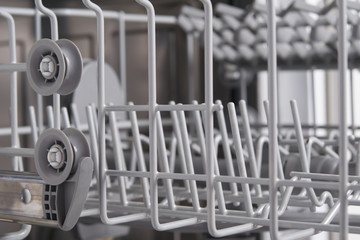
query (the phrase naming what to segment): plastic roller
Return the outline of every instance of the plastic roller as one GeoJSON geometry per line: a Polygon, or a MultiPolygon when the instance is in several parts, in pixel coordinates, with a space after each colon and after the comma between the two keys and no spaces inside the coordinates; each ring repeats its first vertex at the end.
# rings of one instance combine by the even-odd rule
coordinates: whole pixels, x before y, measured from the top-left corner
{"type": "Polygon", "coordinates": [[[76,171],[79,160],[85,157],[90,157],[90,149],[87,141],[84,135],[79,130],[71,128],[68,128],[62,131],[57,129],[46,129],[40,136],[35,147],[35,166],[37,171],[40,176],[47,184],[54,185],[59,185],[68,179],[70,175],[76,171]]]}
{"type": "Polygon", "coordinates": [[[73,92],[78,85],[81,77],[83,64],[80,51],[74,43],[66,39],[61,39],[55,42],[55,41],[48,39],[41,39],[34,44],[28,56],[27,63],[27,75],[30,86],[38,93],[44,96],[47,96],[56,93],[63,95],[67,95],[73,92]]]}

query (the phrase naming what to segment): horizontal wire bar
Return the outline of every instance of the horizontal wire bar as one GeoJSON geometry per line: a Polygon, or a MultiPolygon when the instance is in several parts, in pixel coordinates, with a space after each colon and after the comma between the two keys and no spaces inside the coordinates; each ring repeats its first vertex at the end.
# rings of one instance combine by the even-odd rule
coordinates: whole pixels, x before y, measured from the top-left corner
{"type": "Polygon", "coordinates": [[[148,178],[150,177],[150,173],[148,172],[130,171],[114,170],[106,170],[105,173],[105,175],[110,176],[122,176],[133,177],[144,178],[148,178]]]}
{"type": "Polygon", "coordinates": [[[203,104],[194,105],[192,104],[179,104],[175,105],[157,105],[156,107],[156,111],[204,111],[205,109],[205,105],[203,104]]]}
{"type": "Polygon", "coordinates": [[[0,63],[0,72],[26,72],[26,63],[0,63]]]}
{"type": "Polygon", "coordinates": [[[10,171],[0,170],[0,181],[8,181],[27,182],[36,183],[45,184],[43,180],[37,175],[33,173],[25,172],[10,171]]]}
{"type": "MultiPolygon", "coordinates": [[[[313,228],[317,230],[322,231],[339,232],[340,228],[339,224],[324,224],[316,222],[310,221],[300,221],[283,220],[280,216],[279,223],[279,227],[286,228],[296,229],[300,229],[313,228]]],[[[251,223],[262,226],[267,227],[270,223],[270,219],[265,219],[258,217],[250,217],[238,215],[240,211],[235,211],[229,210],[226,215],[221,215],[216,209],[216,221],[224,223],[239,223],[237,224],[246,223],[251,223]]],[[[175,217],[175,216],[179,218],[196,217],[201,221],[206,221],[207,217],[206,208],[201,208],[201,212],[194,212],[192,207],[188,207],[187,210],[179,205],[175,210],[165,209],[159,204],[159,213],[161,217],[175,217]]],[[[120,210],[120,213],[125,212],[133,213],[140,212],[150,213],[150,210],[146,208],[139,204],[138,207],[132,206],[125,206],[115,205],[112,207],[110,212],[116,213],[115,209],[120,210]]],[[[360,227],[354,226],[349,226],[349,233],[360,233],[360,227]]],[[[323,213],[320,214],[320,219],[314,217],[315,213],[312,212],[313,220],[321,220],[325,214],[323,213]]],[[[96,205],[97,200],[94,200],[94,208],[96,205]]],[[[300,219],[302,213],[297,213],[300,219]]],[[[296,211],[289,213],[292,216],[296,211]]],[[[307,219],[309,216],[305,215],[307,219]]]]}
{"type": "MultiPolygon", "coordinates": [[[[294,171],[290,173],[291,178],[292,177],[296,176],[302,178],[311,178],[311,180],[320,180],[335,181],[339,181],[340,176],[336,174],[332,174],[314,173],[310,173],[298,172],[294,171]]],[[[348,180],[349,179],[351,181],[360,181],[360,176],[349,176],[348,180]]]]}
{"type": "Polygon", "coordinates": [[[337,182],[328,182],[310,181],[304,181],[300,180],[296,181],[288,180],[278,180],[277,183],[277,187],[286,186],[290,186],[302,188],[314,188],[321,189],[334,190],[338,190],[339,188],[339,183],[337,182]]]}
{"type": "Polygon", "coordinates": [[[2,147],[4,148],[0,148],[0,156],[8,156],[12,157],[16,156],[27,157],[34,157],[35,153],[35,149],[25,148],[20,148],[6,147],[2,147]]]}
{"type": "MultiPolygon", "coordinates": [[[[61,8],[55,9],[52,9],[57,16],[81,17],[88,17],[95,18],[96,16],[94,12],[86,9],[71,9],[66,8],[66,9],[61,8]]],[[[0,8],[12,15],[25,16],[35,16],[36,12],[35,9],[29,8],[4,7],[3,7],[0,8]]],[[[146,23],[148,20],[146,15],[142,14],[138,14],[124,13],[124,20],[127,22],[135,22],[146,23]]],[[[175,16],[167,15],[157,15],[155,18],[155,22],[159,24],[164,24],[173,25],[177,24],[177,19],[175,16]]],[[[119,12],[115,11],[103,10],[104,18],[109,19],[114,19],[119,20],[119,12]]],[[[45,16],[42,14],[41,12],[41,16],[45,16]]]]}
{"type": "Polygon", "coordinates": [[[149,106],[147,105],[122,105],[120,106],[105,106],[104,109],[105,112],[120,111],[147,111],[149,110],[149,106]]]}

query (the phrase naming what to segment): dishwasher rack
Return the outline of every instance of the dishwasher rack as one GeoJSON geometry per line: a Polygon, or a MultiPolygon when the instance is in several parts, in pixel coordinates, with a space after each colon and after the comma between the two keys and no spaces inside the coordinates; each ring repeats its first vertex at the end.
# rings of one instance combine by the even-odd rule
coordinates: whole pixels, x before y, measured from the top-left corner
{"type": "MultiPolygon", "coordinates": [[[[1,172],[0,180],[12,186],[21,183],[21,207],[0,210],[0,218],[27,224],[36,224],[59,227],[64,230],[70,230],[76,223],[79,217],[98,218],[105,224],[124,224],[134,221],[150,222],[155,230],[166,231],[206,223],[209,233],[215,237],[220,237],[257,230],[269,230],[272,239],[298,239],[317,234],[322,231],[339,232],[341,239],[347,239],[347,233],[360,233],[358,216],[348,212],[348,206],[359,206],[359,142],[357,137],[348,131],[346,101],[346,72],[348,68],[347,34],[347,1],[338,1],[338,62],[340,85],[340,127],[325,139],[317,136],[304,137],[296,101],[291,101],[295,133],[291,131],[284,135],[278,133],[277,108],[277,53],[275,0],[267,1],[265,14],[268,25],[268,58],[269,100],[264,103],[268,122],[267,127],[251,128],[245,101],[239,101],[242,127],[240,133],[239,122],[234,103],[227,103],[227,115],[222,102],[213,100],[213,8],[210,0],[201,0],[204,7],[204,82],[205,101],[202,105],[195,101],[190,104],[156,104],[156,22],[176,24],[181,20],[165,16],[155,16],[154,6],[147,0],[136,0],[147,10],[147,17],[103,10],[89,0],[82,0],[87,10],[51,10],[42,5],[42,0],[35,0],[37,9],[0,8],[0,15],[8,20],[10,38],[11,64],[0,64],[0,71],[11,71],[11,131],[12,145],[8,148],[0,148],[0,155],[13,157],[14,172],[1,172]],[[145,21],[148,25],[148,105],[113,105],[105,102],[104,47],[104,17],[117,18],[122,27],[127,16],[134,21],[145,21]],[[78,122],[76,105],[72,105],[71,120],[66,108],[60,108],[60,96],[73,91],[77,86],[82,64],[81,56],[74,44],[66,40],[58,40],[57,14],[84,17],[97,17],[98,81],[98,104],[87,108],[88,126],[83,126],[78,122]],[[32,87],[39,95],[53,95],[53,107],[47,106],[49,129],[41,125],[43,117],[38,112],[39,124],[36,124],[35,108],[30,107],[31,126],[23,128],[18,127],[17,112],[16,72],[26,72],[32,87]],[[43,15],[50,17],[52,39],[38,40],[31,50],[26,63],[16,63],[15,30],[13,15],[34,16],[38,19],[43,15]],[[22,131],[31,135],[36,148],[20,148],[18,133],[22,131]],[[38,175],[25,173],[22,162],[25,157],[34,158],[38,175]],[[146,112],[148,120],[143,126],[136,115],[141,112],[146,112]],[[116,113],[126,113],[129,120],[119,120],[116,113]],[[284,233],[279,229],[297,229],[290,234],[284,233]],[[110,168],[109,154],[115,161],[110,168]],[[349,175],[349,166],[356,170],[349,175]],[[226,117],[230,123],[230,129],[226,125],[226,117]],[[268,135],[263,133],[268,128],[268,135]]],[[[30,227],[25,224],[21,231],[7,237],[25,237],[30,227]]],[[[124,47],[124,32],[120,38],[120,46],[124,47]]],[[[7,135],[10,129],[3,129],[3,135],[7,135]]]]}

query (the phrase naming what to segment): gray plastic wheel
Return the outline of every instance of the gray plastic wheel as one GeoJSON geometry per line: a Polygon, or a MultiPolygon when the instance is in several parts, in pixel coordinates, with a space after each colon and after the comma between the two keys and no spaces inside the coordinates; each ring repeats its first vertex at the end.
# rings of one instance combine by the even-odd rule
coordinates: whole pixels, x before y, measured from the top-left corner
{"type": "Polygon", "coordinates": [[[46,129],[40,136],[36,144],[35,149],[35,158],[34,156],[36,170],[40,176],[47,184],[54,185],[58,185],[64,182],[69,176],[72,170],[74,161],[74,153],[72,145],[67,135],[61,131],[57,129],[46,129]]]}
{"type": "Polygon", "coordinates": [[[46,96],[56,93],[63,95],[71,94],[78,86],[81,78],[83,65],[81,54],[79,50],[75,44],[69,40],[65,39],[61,39],[55,42],[55,41],[48,39],[41,39],[34,44],[28,56],[27,63],[27,77],[32,88],[39,94],[46,96]]]}
{"type": "Polygon", "coordinates": [[[74,161],[71,173],[73,173],[76,171],[79,160],[84,157],[90,157],[91,153],[90,152],[90,147],[85,136],[84,136],[82,132],[74,128],[68,128],[63,130],[63,133],[67,136],[71,143],[74,155],[74,161]]]}
{"type": "Polygon", "coordinates": [[[77,46],[72,42],[66,39],[61,39],[56,42],[63,52],[66,63],[66,72],[65,77],[61,86],[56,92],[62,95],[67,95],[72,93],[77,87],[79,85],[82,73],[83,65],[81,54],[77,46]]]}
{"type": "Polygon", "coordinates": [[[47,96],[52,94],[58,91],[62,85],[66,72],[66,64],[64,56],[61,49],[55,41],[48,39],[41,39],[35,43],[30,52],[28,56],[27,63],[27,76],[30,86],[38,93],[42,95],[47,96]]]}

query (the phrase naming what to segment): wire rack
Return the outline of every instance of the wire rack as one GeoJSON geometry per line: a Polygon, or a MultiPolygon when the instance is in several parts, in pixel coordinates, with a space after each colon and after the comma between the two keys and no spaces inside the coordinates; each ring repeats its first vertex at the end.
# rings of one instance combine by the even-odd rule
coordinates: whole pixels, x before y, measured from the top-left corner
{"type": "MultiPolygon", "coordinates": [[[[295,0],[284,10],[276,13],[275,1],[269,0],[266,5],[256,4],[251,9],[243,10],[221,4],[216,5],[216,18],[210,0],[201,0],[204,11],[185,6],[179,16],[156,16],[154,6],[148,0],[136,0],[147,10],[147,15],[128,14],[123,12],[105,11],[89,0],[82,0],[86,9],[47,9],[40,0],[35,0],[36,9],[12,8],[0,7],[0,15],[8,21],[10,62],[0,64],[0,70],[11,72],[11,128],[1,129],[1,135],[11,135],[11,146],[0,148],[0,155],[13,157],[13,172],[1,172],[1,181],[29,184],[21,190],[22,208],[41,207],[36,213],[15,209],[4,210],[0,214],[1,218],[23,223],[56,226],[68,231],[75,225],[79,217],[98,218],[106,225],[123,224],[135,221],[150,222],[155,230],[165,231],[207,223],[208,232],[215,238],[257,230],[269,230],[272,239],[300,239],[324,231],[340,233],[341,239],[347,239],[348,233],[360,233],[358,216],[349,212],[349,206],[359,206],[359,154],[358,137],[348,130],[346,100],[348,58],[351,51],[351,64],[356,63],[358,53],[347,49],[357,49],[356,33],[359,7],[355,2],[339,1],[321,8],[295,0]],[[278,57],[281,66],[292,68],[326,67],[338,63],[339,93],[339,127],[332,136],[320,137],[316,135],[304,138],[297,102],[290,101],[295,133],[279,134],[278,125],[277,79],[278,57]],[[156,24],[178,24],[189,34],[201,35],[204,42],[204,102],[158,104],[156,88],[156,24]],[[126,22],[146,22],[148,31],[148,105],[113,105],[105,102],[105,63],[104,18],[118,19],[120,34],[120,78],[125,80],[125,34],[124,27],[126,22]],[[97,34],[98,104],[86,107],[87,125],[79,124],[77,105],[72,105],[71,112],[60,108],[60,96],[76,89],[81,63],[72,44],[59,40],[57,16],[95,17],[97,34]],[[233,103],[224,104],[213,99],[213,57],[219,61],[229,61],[259,69],[268,67],[269,100],[264,103],[268,124],[261,127],[251,128],[245,100],[239,102],[240,118],[233,103]],[[18,16],[36,17],[37,40],[25,64],[16,61],[16,41],[14,18],[18,16]],[[30,106],[30,126],[18,126],[17,72],[26,72],[31,85],[38,94],[37,110],[30,106]],[[40,20],[43,16],[51,19],[51,40],[40,40],[40,20]],[[53,106],[47,106],[48,127],[44,125],[42,95],[53,95],[53,106]],[[23,158],[34,158],[38,176],[24,172],[23,158]],[[19,143],[19,134],[30,134],[35,148],[22,148],[19,143]],[[144,124],[137,116],[144,112],[149,120],[144,124]],[[283,233],[279,230],[298,230],[290,234],[283,233]],[[321,35],[324,26],[333,29],[321,35]],[[76,191],[67,189],[69,184],[74,184],[76,191]],[[338,16],[335,20],[328,16],[329,12],[338,16]],[[120,113],[126,116],[126,120],[119,120],[120,113]],[[349,35],[349,25],[356,32],[349,35]],[[318,21],[312,21],[312,15],[318,16],[318,21]],[[319,61],[326,56],[331,56],[327,61],[319,61]],[[349,176],[349,166],[355,170],[349,176]],[[72,68],[67,60],[78,68],[72,68]]],[[[7,234],[4,238],[25,238],[31,227],[24,224],[19,232],[7,234]]]]}

